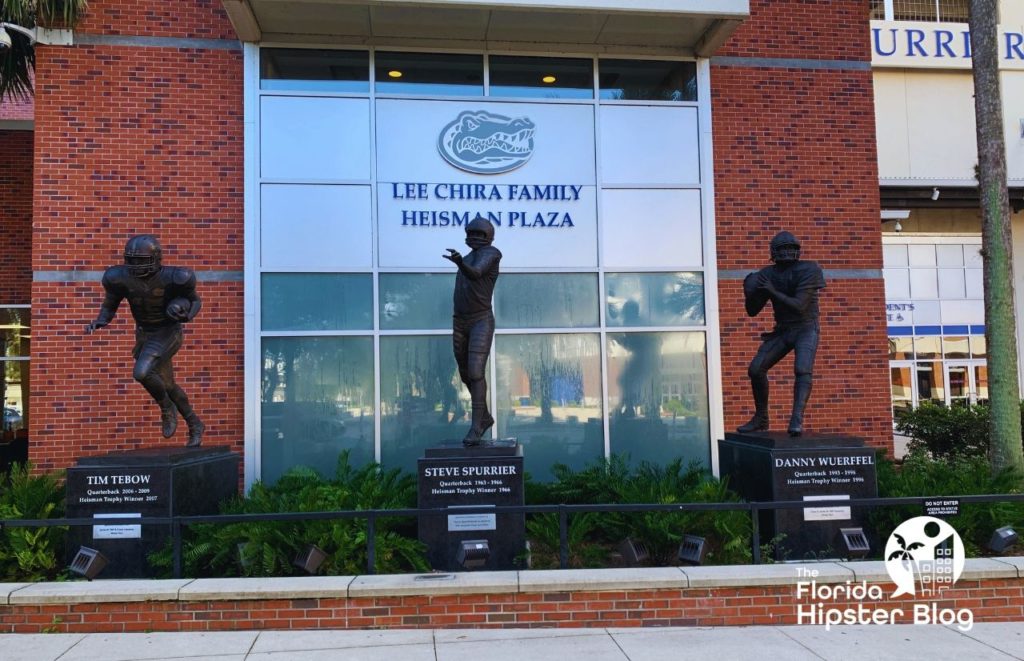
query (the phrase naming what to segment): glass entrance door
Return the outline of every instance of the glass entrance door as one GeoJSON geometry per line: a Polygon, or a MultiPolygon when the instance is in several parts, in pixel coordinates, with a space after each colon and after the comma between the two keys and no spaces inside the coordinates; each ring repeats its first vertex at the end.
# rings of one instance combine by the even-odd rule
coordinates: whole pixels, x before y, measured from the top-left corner
{"type": "Polygon", "coordinates": [[[893,420],[896,420],[900,414],[914,408],[917,403],[915,380],[913,376],[914,364],[909,362],[890,362],[891,387],[893,420]]]}
{"type": "Polygon", "coordinates": [[[977,402],[977,393],[974,381],[974,366],[967,362],[946,362],[945,367],[945,377],[947,386],[946,393],[946,402],[948,406],[968,406],[977,402]]]}

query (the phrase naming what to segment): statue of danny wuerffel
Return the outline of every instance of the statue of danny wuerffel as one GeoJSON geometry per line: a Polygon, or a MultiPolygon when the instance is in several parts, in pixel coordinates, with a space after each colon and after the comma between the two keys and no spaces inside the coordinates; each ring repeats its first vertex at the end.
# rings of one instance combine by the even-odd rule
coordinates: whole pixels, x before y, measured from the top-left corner
{"type": "Polygon", "coordinates": [[[122,300],[127,298],[136,324],[136,341],[132,354],[135,359],[133,375],[160,406],[163,436],[168,439],[176,432],[178,412],[188,424],[188,440],[185,447],[200,447],[205,426],[192,408],[184,391],[174,381],[172,359],[181,346],[183,336],[181,324],[193,320],[201,308],[201,300],[196,291],[196,276],[190,268],[162,266],[162,249],[157,238],[151,235],[138,235],[128,240],[124,250],[124,264],[110,267],[104,273],[102,280],[105,296],[96,319],[86,326],[87,335],[107,325],[112,321],[122,300]]]}
{"type": "Polygon", "coordinates": [[[487,407],[486,366],[495,329],[492,301],[493,292],[499,273],[499,265],[502,255],[492,244],[495,231],[493,225],[480,215],[466,225],[466,244],[473,250],[464,256],[454,249],[447,249],[448,255],[441,255],[458,266],[453,296],[453,348],[461,380],[469,388],[472,404],[471,427],[463,441],[464,446],[480,445],[484,433],[495,423],[487,407]]]}
{"type": "Polygon", "coordinates": [[[746,276],[743,283],[746,313],[753,318],[771,301],[776,325],[771,332],[762,334],[762,344],[750,365],[748,371],[752,387],[755,409],[754,416],[737,430],[742,433],[769,430],[768,408],[769,396],[768,371],[791,351],[795,352],[794,372],[795,376],[792,411],[787,432],[792,436],[800,436],[803,431],[804,411],[811,392],[813,366],[819,339],[819,317],[818,292],[826,286],[822,270],[815,262],[800,260],[800,242],[792,233],[782,230],[771,240],[770,249],[772,264],[746,276]]]}

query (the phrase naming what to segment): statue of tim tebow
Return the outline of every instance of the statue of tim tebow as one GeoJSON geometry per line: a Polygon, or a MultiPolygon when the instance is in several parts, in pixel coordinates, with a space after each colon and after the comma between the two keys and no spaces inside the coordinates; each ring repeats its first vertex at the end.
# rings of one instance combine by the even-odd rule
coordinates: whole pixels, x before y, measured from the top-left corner
{"type": "Polygon", "coordinates": [[[768,406],[769,398],[768,370],[776,364],[791,351],[795,352],[795,376],[792,413],[788,425],[789,436],[800,436],[803,432],[804,411],[811,392],[815,356],[819,340],[819,317],[818,294],[826,285],[822,270],[815,262],[800,260],[800,242],[791,232],[781,231],[773,238],[770,245],[770,253],[773,264],[746,276],[743,283],[746,313],[753,318],[771,301],[775,322],[775,328],[770,332],[762,334],[762,344],[748,369],[755,405],[754,416],[737,430],[742,433],[769,430],[768,406]]]}
{"type": "Polygon", "coordinates": [[[113,319],[122,300],[127,298],[136,324],[136,341],[132,354],[135,359],[133,376],[159,405],[161,411],[162,433],[165,438],[173,436],[177,427],[177,413],[181,413],[188,426],[188,440],[185,447],[200,447],[205,426],[192,408],[184,391],[174,381],[172,359],[181,346],[183,336],[181,324],[193,320],[203,305],[196,291],[196,276],[190,268],[162,266],[162,250],[158,239],[150,234],[129,238],[124,251],[124,264],[110,267],[104,273],[102,280],[105,296],[97,318],[86,326],[86,334],[108,325],[113,319]]]}

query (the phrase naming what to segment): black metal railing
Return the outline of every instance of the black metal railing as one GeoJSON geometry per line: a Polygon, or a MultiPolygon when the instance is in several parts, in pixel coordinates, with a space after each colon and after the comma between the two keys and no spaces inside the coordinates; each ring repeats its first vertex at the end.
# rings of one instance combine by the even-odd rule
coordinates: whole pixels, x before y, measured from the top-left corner
{"type": "MultiPolygon", "coordinates": [[[[568,568],[569,559],[568,524],[570,515],[593,512],[664,512],[713,511],[748,511],[752,520],[751,551],[753,564],[761,564],[760,512],[767,510],[815,508],[840,506],[853,508],[924,505],[926,501],[957,500],[961,505],[1003,502],[1024,502],[1024,494],[988,494],[984,495],[951,495],[911,497],[745,502],[652,504],[601,504],[498,506],[458,507],[458,514],[537,514],[556,513],[559,521],[559,563],[561,568],[568,568]]],[[[376,570],[375,544],[377,519],[386,518],[417,518],[421,516],[451,514],[453,509],[442,507],[375,510],[352,510],[328,512],[302,512],[205,515],[131,518],[131,525],[169,525],[173,551],[173,574],[175,578],[182,578],[182,549],[183,527],[195,524],[220,524],[265,521],[367,519],[367,574],[374,574],[376,570]]],[[[0,519],[0,528],[31,528],[65,526],[125,525],[125,518],[96,516],[91,518],[35,519],[0,519]]]]}

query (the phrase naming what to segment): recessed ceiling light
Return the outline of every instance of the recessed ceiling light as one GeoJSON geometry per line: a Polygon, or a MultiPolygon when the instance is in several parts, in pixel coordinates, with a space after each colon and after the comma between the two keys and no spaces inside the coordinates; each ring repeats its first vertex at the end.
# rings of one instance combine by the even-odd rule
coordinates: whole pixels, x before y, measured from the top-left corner
{"type": "Polygon", "coordinates": [[[556,82],[556,77],[552,75],[547,75],[542,78],[542,82],[549,84],[556,82]]]}
{"type": "Polygon", "coordinates": [[[403,74],[402,73],[401,71],[397,70],[391,70],[388,72],[388,76],[392,78],[401,78],[403,74]]]}

